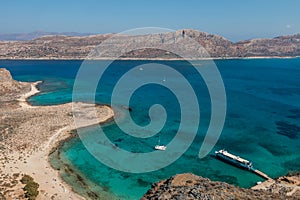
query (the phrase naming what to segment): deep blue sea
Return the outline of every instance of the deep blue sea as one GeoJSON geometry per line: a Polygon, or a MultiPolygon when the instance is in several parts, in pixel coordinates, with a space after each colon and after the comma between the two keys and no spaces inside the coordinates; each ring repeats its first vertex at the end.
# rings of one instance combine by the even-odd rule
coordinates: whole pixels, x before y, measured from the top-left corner
{"type": "MultiPolygon", "coordinates": [[[[227,98],[227,110],[225,126],[214,150],[225,149],[235,154],[252,161],[255,167],[272,177],[277,177],[285,174],[290,171],[300,171],[300,58],[291,59],[259,59],[219,60],[215,61],[224,82],[227,98]]],[[[117,171],[106,166],[93,157],[85,148],[79,138],[74,138],[64,144],[60,150],[60,160],[87,182],[84,190],[82,185],[75,184],[70,173],[62,173],[62,177],[76,188],[79,193],[86,195],[85,191],[89,190],[122,199],[139,199],[150,187],[152,183],[179,173],[189,172],[218,181],[222,181],[243,187],[251,187],[258,181],[263,181],[260,177],[217,160],[211,156],[199,159],[198,152],[208,127],[211,114],[211,105],[209,95],[204,81],[194,68],[184,61],[115,61],[106,72],[105,78],[101,80],[105,83],[97,89],[95,98],[98,103],[109,104],[112,91],[117,80],[126,72],[136,66],[143,64],[159,63],[171,66],[186,77],[197,95],[201,112],[201,117],[196,138],[185,154],[172,164],[157,171],[139,174],[135,174],[117,171]]],[[[10,70],[14,78],[21,81],[44,81],[39,86],[41,93],[28,99],[32,105],[51,105],[71,102],[74,80],[82,61],[5,61],[1,60],[0,66],[10,70]]],[[[136,91],[130,100],[131,116],[136,123],[142,125],[149,123],[148,109],[152,104],[160,104],[164,106],[168,115],[167,121],[160,134],[161,142],[167,144],[173,139],[180,122],[180,111],[174,94],[166,88],[154,84],[142,87],[136,91]]],[[[157,135],[145,139],[135,138],[123,133],[113,121],[103,127],[107,136],[115,144],[119,147],[134,152],[151,152],[158,139],[157,135]]],[[[96,127],[89,127],[84,129],[89,140],[97,140],[96,127]]],[[[179,84],[176,77],[166,77],[168,81],[179,84]]],[[[97,61],[96,64],[101,68],[107,61],[97,61]]],[[[122,106],[118,110],[120,117],[129,118],[122,115],[122,106]]],[[[206,61],[197,61],[200,67],[206,64],[206,61]]]]}

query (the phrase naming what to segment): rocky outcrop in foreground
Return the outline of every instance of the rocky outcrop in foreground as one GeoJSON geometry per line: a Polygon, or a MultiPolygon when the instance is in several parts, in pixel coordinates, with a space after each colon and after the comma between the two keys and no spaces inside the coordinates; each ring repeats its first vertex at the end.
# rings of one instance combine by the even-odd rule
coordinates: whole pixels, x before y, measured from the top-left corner
{"type": "Polygon", "coordinates": [[[175,32],[145,35],[124,35],[108,34],[84,36],[45,36],[35,39],[27,41],[0,41],[0,59],[84,59],[94,50],[96,46],[102,43],[109,38],[116,36],[113,40],[109,41],[105,47],[103,52],[103,48],[96,50],[96,53],[102,53],[99,59],[110,59],[116,56],[123,59],[176,59],[181,58],[172,51],[162,50],[164,49],[179,50],[178,46],[184,39],[189,38],[193,39],[194,43],[188,43],[180,52],[186,52],[192,58],[199,58],[203,57],[214,58],[226,58],[235,57],[239,58],[248,57],[273,57],[300,56],[300,34],[278,37],[270,39],[255,39],[242,41],[234,43],[221,36],[211,34],[194,30],[179,30],[175,32]],[[131,51],[131,49],[142,46],[162,47],[154,49],[148,48],[131,51]],[[198,43],[208,52],[208,56],[200,49],[198,43]],[[119,57],[119,53],[123,54],[119,57]],[[202,56],[198,56],[200,53],[202,56]]]}
{"type": "MultiPolygon", "coordinates": [[[[207,200],[214,199],[214,200],[241,199],[245,200],[248,199],[257,199],[261,200],[270,199],[289,199],[293,200],[300,199],[300,190],[295,190],[293,194],[289,193],[294,189],[285,186],[283,182],[277,183],[280,185],[281,189],[274,191],[272,189],[266,188],[258,190],[240,188],[223,182],[217,182],[192,174],[188,173],[186,174],[180,174],[154,184],[142,198],[142,200],[151,199],[163,200],[168,199],[188,200],[199,199],[203,199],[207,200]]],[[[300,185],[294,184],[294,188],[300,187],[300,185]]],[[[296,176],[300,181],[300,173],[296,176]]]]}

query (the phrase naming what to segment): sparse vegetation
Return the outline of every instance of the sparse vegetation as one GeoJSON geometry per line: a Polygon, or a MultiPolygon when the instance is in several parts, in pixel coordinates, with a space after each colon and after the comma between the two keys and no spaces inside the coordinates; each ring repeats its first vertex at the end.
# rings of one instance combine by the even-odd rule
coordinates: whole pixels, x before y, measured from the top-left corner
{"type": "Polygon", "coordinates": [[[28,175],[24,175],[21,180],[21,183],[25,184],[24,188],[23,188],[25,192],[25,197],[29,199],[30,200],[35,200],[39,193],[38,188],[39,188],[39,184],[35,182],[34,181],[32,177],[28,175]]]}
{"type": "Polygon", "coordinates": [[[33,181],[33,178],[32,177],[28,175],[24,175],[21,180],[20,180],[22,184],[27,184],[29,182],[33,181]]]}

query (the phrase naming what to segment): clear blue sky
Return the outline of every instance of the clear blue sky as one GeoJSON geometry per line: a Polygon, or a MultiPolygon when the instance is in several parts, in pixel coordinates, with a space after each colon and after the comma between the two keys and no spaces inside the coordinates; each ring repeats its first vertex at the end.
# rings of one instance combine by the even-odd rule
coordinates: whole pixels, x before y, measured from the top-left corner
{"type": "Polygon", "coordinates": [[[86,0],[47,0],[6,0],[0,2],[0,33],[11,33],[30,32],[38,30],[60,32],[104,33],[119,32],[132,28],[145,27],[160,27],[174,29],[185,29],[183,28],[195,29],[224,36],[229,39],[236,41],[241,39],[245,39],[259,37],[270,37],[289,34],[300,33],[300,0],[184,0],[86,0]]]}

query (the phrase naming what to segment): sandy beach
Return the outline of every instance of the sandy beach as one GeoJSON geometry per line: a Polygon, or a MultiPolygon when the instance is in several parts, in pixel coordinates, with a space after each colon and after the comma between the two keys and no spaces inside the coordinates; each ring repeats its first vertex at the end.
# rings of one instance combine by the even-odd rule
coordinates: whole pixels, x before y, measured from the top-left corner
{"type": "Polygon", "coordinates": [[[19,105],[23,108],[33,108],[27,101],[28,98],[40,92],[37,87],[38,84],[42,83],[42,81],[36,81],[38,82],[31,83],[30,85],[31,90],[28,92],[24,94],[18,99],[17,100],[19,101],[19,105]]]}
{"type": "MultiPolygon", "coordinates": [[[[31,89],[25,93],[19,91],[17,101],[12,101],[1,103],[0,107],[1,111],[0,116],[0,135],[2,136],[0,142],[1,147],[0,152],[0,175],[0,195],[7,199],[24,199],[24,193],[23,189],[24,185],[19,181],[24,174],[30,175],[39,185],[39,194],[37,199],[84,199],[77,194],[60,178],[59,171],[54,170],[50,165],[48,161],[49,152],[61,141],[70,136],[70,131],[76,128],[73,120],[72,107],[72,103],[54,106],[32,106],[26,102],[29,97],[38,93],[37,85],[41,82],[26,84],[31,89]]],[[[114,113],[110,107],[106,106],[97,106],[97,123],[105,122],[113,117],[114,113]]],[[[85,104],[84,107],[91,108],[95,106],[85,104]]],[[[85,125],[83,122],[82,126],[92,125],[88,121],[85,125]]],[[[87,111],[85,119],[89,119],[89,114],[87,111]]]]}

